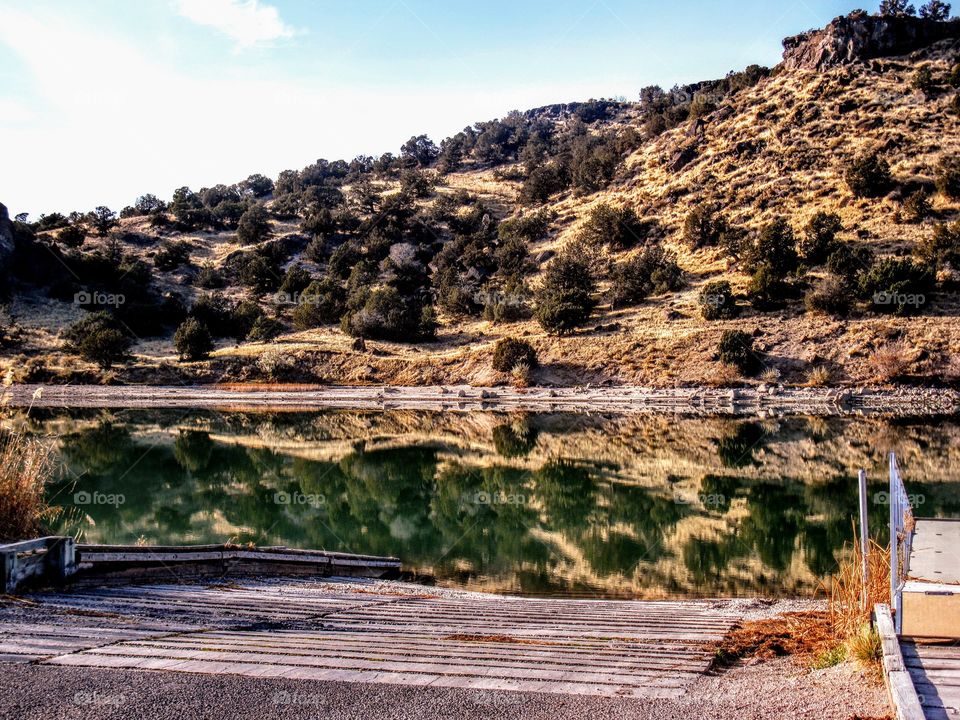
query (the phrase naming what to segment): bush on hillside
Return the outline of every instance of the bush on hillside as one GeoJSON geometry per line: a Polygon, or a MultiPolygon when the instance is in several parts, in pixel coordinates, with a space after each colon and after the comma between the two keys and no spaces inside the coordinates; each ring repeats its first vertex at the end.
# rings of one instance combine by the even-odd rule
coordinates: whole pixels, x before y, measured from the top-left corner
{"type": "Polygon", "coordinates": [[[813,216],[804,229],[803,236],[799,244],[800,255],[807,266],[813,267],[821,265],[826,262],[828,258],[838,247],[837,235],[843,228],[842,223],[838,215],[821,211],[813,216]]]}
{"type": "Polygon", "coordinates": [[[650,296],[680,290],[685,284],[683,273],[677,262],[676,254],[656,245],[646,248],[634,257],[615,265],[611,273],[611,286],[609,294],[611,305],[615,308],[631,306],[638,304],[650,296]]]}
{"type": "Polygon", "coordinates": [[[848,283],[838,276],[831,274],[819,281],[815,288],[808,292],[805,298],[805,305],[808,312],[818,312],[838,317],[844,317],[848,315],[854,298],[848,283]]]}
{"type": "Polygon", "coordinates": [[[929,196],[924,190],[920,189],[911,194],[903,203],[903,216],[905,221],[909,223],[921,223],[931,215],[932,211],[932,205],[929,196]]]}
{"type": "Polygon", "coordinates": [[[164,272],[172,271],[183,265],[189,264],[190,258],[190,253],[191,249],[190,244],[184,241],[165,241],[156,252],[154,256],[154,264],[157,269],[164,272]]]}
{"type": "Polygon", "coordinates": [[[194,286],[205,289],[215,289],[222,288],[225,283],[222,273],[217,268],[212,265],[204,265],[199,271],[194,282],[194,286]]]}
{"type": "Polygon", "coordinates": [[[935,285],[935,274],[931,268],[910,261],[891,258],[883,258],[874,264],[868,273],[862,275],[859,282],[861,295],[870,301],[874,310],[878,312],[908,315],[919,313],[927,304],[935,285]]]}
{"type": "Polygon", "coordinates": [[[865,273],[869,272],[875,261],[873,253],[868,247],[851,243],[841,243],[838,247],[828,258],[827,265],[829,272],[837,276],[850,288],[855,287],[860,276],[865,273]]]}
{"type": "Polygon", "coordinates": [[[86,238],[87,232],[85,227],[80,224],[72,224],[64,227],[58,232],[56,237],[58,242],[65,247],[75,249],[82,246],[86,238]]]}
{"type": "Polygon", "coordinates": [[[568,188],[569,182],[565,168],[557,163],[548,163],[531,171],[521,188],[519,196],[521,202],[528,205],[545,203],[552,196],[568,188]]]}
{"type": "Polygon", "coordinates": [[[250,300],[246,300],[236,304],[231,311],[230,316],[231,334],[238,342],[246,338],[256,323],[264,314],[260,306],[257,302],[250,300]]]}
{"type": "Polygon", "coordinates": [[[702,315],[707,320],[731,319],[739,315],[740,310],[734,297],[730,282],[718,280],[707,283],[701,291],[698,300],[702,315]]]}
{"type": "Polygon", "coordinates": [[[344,330],[355,337],[378,339],[399,342],[415,342],[435,338],[436,324],[432,306],[423,302],[419,297],[402,294],[398,289],[391,286],[382,286],[369,291],[362,306],[358,310],[345,314],[341,323],[344,330]]]}
{"type": "Polygon", "coordinates": [[[873,198],[885,195],[893,187],[893,182],[889,164],[877,150],[860,156],[853,160],[847,167],[845,171],[845,179],[850,189],[856,197],[865,198],[873,198]]]}
{"type": "Polygon", "coordinates": [[[594,208],[581,228],[578,238],[590,247],[599,247],[607,243],[614,250],[622,250],[646,243],[655,229],[654,224],[641,219],[631,207],[617,207],[604,203],[594,208]]]}
{"type": "Polygon", "coordinates": [[[737,330],[728,330],[723,333],[718,348],[718,352],[720,361],[736,368],[742,374],[748,376],[756,375],[762,364],[754,350],[754,339],[751,334],[737,330]]]}
{"type": "Polygon", "coordinates": [[[585,253],[574,247],[568,247],[547,266],[542,286],[537,293],[535,315],[539,323],[547,332],[561,336],[569,333],[588,319],[597,303],[593,296],[596,291],[596,281],[585,253]]]}
{"type": "Polygon", "coordinates": [[[237,227],[237,236],[240,242],[247,245],[261,242],[271,236],[272,233],[268,210],[261,204],[255,204],[246,210],[240,218],[237,227]]]}
{"type": "Polygon", "coordinates": [[[91,226],[96,232],[98,236],[103,237],[107,235],[111,230],[119,225],[117,218],[116,213],[105,206],[97,206],[88,216],[89,222],[91,226]]]}
{"type": "Polygon", "coordinates": [[[960,156],[951,156],[942,158],[937,169],[936,182],[936,186],[939,192],[947,198],[955,200],[960,199],[960,156]]]}
{"type": "Polygon", "coordinates": [[[917,246],[914,253],[915,257],[934,272],[940,265],[945,263],[956,269],[960,269],[960,220],[951,224],[937,224],[929,235],[922,240],[917,246]]]}
{"type": "Polygon", "coordinates": [[[791,227],[785,218],[777,218],[764,227],[746,254],[745,261],[748,270],[755,274],[762,266],[768,268],[772,276],[782,279],[797,270],[799,266],[799,256],[797,252],[795,235],[791,227]]]}
{"type": "Polygon", "coordinates": [[[246,336],[247,340],[255,342],[263,342],[271,340],[284,332],[284,325],[279,321],[262,314],[255,322],[246,336]]]}
{"type": "Polygon", "coordinates": [[[519,365],[525,365],[530,368],[537,367],[537,357],[534,348],[526,341],[508,337],[500,340],[495,345],[492,362],[493,369],[498,372],[509,373],[519,365]]]}
{"type": "Polygon", "coordinates": [[[293,312],[293,324],[299,330],[305,330],[338,323],[346,310],[346,292],[337,280],[327,277],[310,283],[301,294],[297,305],[293,312]]]}
{"type": "Polygon", "coordinates": [[[181,361],[186,360],[193,361],[206,359],[213,348],[213,343],[208,328],[194,318],[188,318],[179,326],[174,335],[174,345],[181,361]]]}
{"type": "Polygon", "coordinates": [[[687,215],[684,221],[683,234],[684,240],[688,246],[694,249],[702,247],[711,247],[719,244],[728,227],[727,221],[714,207],[702,205],[693,208],[687,215]]]}
{"type": "Polygon", "coordinates": [[[127,358],[132,342],[116,319],[109,312],[101,311],[86,316],[69,327],[64,334],[67,350],[78,354],[84,359],[105,369],[127,358]]]}

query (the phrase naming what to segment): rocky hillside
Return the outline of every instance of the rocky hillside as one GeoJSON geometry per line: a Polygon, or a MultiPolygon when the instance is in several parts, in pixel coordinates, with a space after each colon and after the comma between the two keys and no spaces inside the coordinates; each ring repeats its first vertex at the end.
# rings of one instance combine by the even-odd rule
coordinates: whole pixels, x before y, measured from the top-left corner
{"type": "Polygon", "coordinates": [[[960,23],[854,14],[785,42],[784,63],[771,70],[754,66],[724,79],[673,89],[645,88],[638,103],[604,101],[552,106],[477,125],[435,147],[427,138],[412,138],[398,157],[317,163],[270,181],[257,175],[238,185],[179,192],[170,204],[143,197],[114,225],[106,212],[12,223],[16,244],[2,358],[10,381],[441,383],[671,384],[765,382],[833,384],[904,381],[951,384],[960,378],[957,272],[960,267],[960,132],[960,23]],[[493,367],[494,346],[505,336],[528,342],[536,356],[493,367]],[[127,356],[102,357],[112,337],[127,356]]]}

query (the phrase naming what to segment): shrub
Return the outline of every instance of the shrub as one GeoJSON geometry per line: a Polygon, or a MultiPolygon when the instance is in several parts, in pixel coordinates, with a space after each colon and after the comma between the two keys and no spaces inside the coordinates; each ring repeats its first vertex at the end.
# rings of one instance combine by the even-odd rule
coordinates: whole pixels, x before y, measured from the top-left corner
{"type": "Polygon", "coordinates": [[[171,271],[176,269],[182,265],[189,263],[190,257],[190,244],[181,240],[176,242],[164,242],[154,255],[154,264],[157,269],[161,271],[171,271]]]}
{"type": "Polygon", "coordinates": [[[494,323],[513,322],[529,318],[532,312],[529,305],[530,293],[522,277],[510,276],[498,290],[494,290],[488,287],[484,294],[484,307],[483,318],[494,323]]]}
{"type": "Polygon", "coordinates": [[[498,372],[510,373],[517,365],[525,365],[532,368],[537,366],[537,359],[535,350],[528,342],[513,338],[503,338],[496,343],[494,350],[492,362],[493,369],[498,372]]]}
{"type": "Polygon", "coordinates": [[[271,179],[261,174],[254,174],[249,176],[246,180],[240,183],[241,190],[249,194],[255,198],[261,198],[266,197],[272,194],[274,190],[274,184],[271,179]]]}
{"type": "Polygon", "coordinates": [[[684,220],[683,235],[686,244],[694,249],[707,246],[717,246],[728,228],[727,220],[714,208],[709,206],[698,206],[691,210],[684,220]]]}
{"type": "Polygon", "coordinates": [[[579,239],[587,245],[593,247],[598,247],[608,243],[612,249],[619,250],[627,249],[646,242],[652,230],[651,224],[641,220],[633,209],[625,207],[617,207],[604,203],[594,208],[580,230],[579,239]]]}
{"type": "Polygon", "coordinates": [[[903,376],[910,368],[912,364],[910,348],[903,340],[891,342],[876,348],[867,359],[868,364],[874,373],[874,379],[881,382],[890,382],[903,376]]]}
{"type": "Polygon", "coordinates": [[[221,294],[213,293],[198,298],[189,311],[189,316],[196,319],[210,331],[214,337],[227,337],[233,335],[233,326],[232,309],[226,299],[221,294]]]}
{"type": "Polygon", "coordinates": [[[274,318],[270,318],[265,315],[261,315],[254,323],[246,337],[247,340],[258,342],[268,341],[280,335],[284,330],[283,324],[274,318]]]}
{"type": "Polygon", "coordinates": [[[960,198],[960,156],[951,156],[942,158],[938,166],[936,178],[936,186],[939,192],[946,197],[955,200],[960,198]]]}
{"type": "Polygon", "coordinates": [[[940,22],[946,21],[950,18],[951,7],[949,3],[946,3],[941,0],[930,0],[921,7],[919,13],[920,17],[940,22]]]}
{"type": "Polygon", "coordinates": [[[174,345],[180,359],[194,361],[204,359],[208,357],[213,348],[213,344],[210,333],[207,327],[194,318],[188,318],[179,326],[174,335],[174,345]]]}
{"type": "Polygon", "coordinates": [[[921,223],[931,215],[932,207],[929,197],[925,191],[921,189],[911,194],[903,203],[903,211],[904,219],[910,223],[921,223]]]}
{"type": "Polygon", "coordinates": [[[211,265],[206,265],[201,268],[196,277],[194,285],[204,289],[215,289],[224,287],[224,279],[221,272],[215,267],[211,265]]]}
{"type": "Polygon", "coordinates": [[[960,63],[956,63],[958,64],[953,65],[947,80],[950,85],[954,88],[960,88],[960,63]]]}
{"type": "Polygon", "coordinates": [[[790,288],[780,275],[773,270],[769,265],[763,264],[755,271],[748,286],[747,293],[754,308],[763,311],[771,310],[783,307],[786,298],[790,292],[790,288]]]}
{"type": "Polygon", "coordinates": [[[254,244],[266,239],[272,234],[268,212],[262,204],[255,204],[244,212],[237,225],[237,237],[242,244],[254,244]]]}
{"type": "Polygon", "coordinates": [[[800,254],[807,265],[813,267],[823,264],[827,259],[837,248],[838,244],[836,236],[842,229],[842,222],[836,214],[820,211],[812,218],[804,229],[804,233],[799,246],[800,254]]]}
{"type": "Polygon", "coordinates": [[[883,196],[891,189],[893,183],[889,165],[877,150],[860,156],[851,162],[847,167],[845,173],[845,179],[850,189],[856,197],[871,198],[883,196]]]}
{"type": "Polygon", "coordinates": [[[909,260],[902,260],[891,258],[884,258],[873,265],[869,271],[860,277],[860,289],[862,296],[869,299],[876,311],[901,315],[918,313],[927,303],[928,296],[932,291],[935,284],[935,276],[930,268],[916,264],[909,260]]]}
{"type": "Polygon", "coordinates": [[[522,203],[529,204],[545,203],[551,196],[564,190],[568,187],[569,182],[564,168],[556,163],[551,163],[532,170],[521,188],[519,196],[522,203]]]}
{"type": "Polygon", "coordinates": [[[932,71],[929,65],[924,65],[916,71],[911,81],[911,88],[918,91],[922,92],[925,96],[929,96],[935,92],[937,85],[932,71]]]}
{"type": "Polygon", "coordinates": [[[56,236],[59,243],[68,248],[79,248],[84,243],[87,233],[85,227],[80,224],[71,224],[61,229],[56,236]]]}
{"type": "Polygon", "coordinates": [[[743,375],[750,376],[759,371],[761,364],[753,348],[754,339],[751,334],[736,330],[728,330],[723,333],[718,348],[720,361],[736,368],[743,375]]]}
{"type": "Polygon", "coordinates": [[[750,248],[745,259],[748,269],[755,273],[762,267],[767,267],[774,277],[782,278],[798,269],[799,261],[794,233],[788,222],[783,218],[777,218],[762,229],[759,236],[750,248]]]}
{"type": "Polygon", "coordinates": [[[293,313],[293,320],[295,327],[299,330],[305,330],[339,322],[346,309],[346,293],[339,282],[331,278],[325,278],[312,282],[304,289],[299,298],[299,302],[293,313]]]}
{"type": "Polygon", "coordinates": [[[552,213],[544,209],[535,212],[531,212],[505,220],[498,225],[498,234],[501,242],[516,239],[528,243],[536,242],[546,237],[552,218],[552,213]]]}
{"type": "Polygon", "coordinates": [[[610,303],[614,308],[625,307],[638,304],[651,295],[680,290],[685,284],[682,271],[678,264],[675,253],[666,250],[659,246],[650,246],[634,257],[614,266],[611,276],[610,303]]]}
{"type": "Polygon", "coordinates": [[[400,342],[411,342],[434,338],[436,327],[432,306],[424,304],[419,297],[402,294],[397,288],[385,286],[374,289],[367,293],[365,302],[359,310],[343,315],[342,324],[345,331],[357,337],[379,339],[400,342]]]}
{"type": "Polygon", "coordinates": [[[294,296],[300,293],[311,284],[312,280],[311,274],[302,267],[298,262],[289,267],[283,278],[279,288],[280,292],[284,293],[290,296],[294,296]]]}
{"type": "Polygon", "coordinates": [[[86,316],[69,327],[64,334],[68,350],[78,354],[84,359],[106,369],[126,358],[132,342],[115,318],[108,312],[100,311],[86,316]]]}
{"type": "Polygon", "coordinates": [[[246,300],[237,304],[232,310],[230,314],[231,335],[238,341],[247,337],[258,320],[263,316],[263,312],[258,303],[250,300],[246,300]]]}
{"type": "Polygon", "coordinates": [[[735,317],[740,313],[729,282],[725,281],[711,281],[701,291],[698,301],[704,319],[709,320],[730,319],[735,317]]]}
{"type": "Polygon", "coordinates": [[[916,258],[934,271],[941,263],[946,263],[955,268],[960,268],[960,220],[951,224],[939,224],[935,225],[931,234],[921,241],[916,248],[914,253],[916,258]]]}
{"type": "Polygon", "coordinates": [[[243,284],[257,292],[262,293],[276,287],[280,280],[278,267],[264,256],[257,254],[249,254],[243,261],[240,267],[240,279],[243,284]]]}
{"type": "Polygon", "coordinates": [[[872,252],[868,247],[854,245],[850,243],[841,243],[838,247],[830,256],[827,261],[827,268],[833,274],[841,278],[848,287],[854,287],[860,275],[869,271],[875,260],[872,252]]]}
{"type": "Polygon", "coordinates": [[[843,279],[835,275],[831,274],[819,282],[817,286],[805,296],[805,306],[809,312],[818,312],[841,317],[846,316],[849,312],[852,302],[852,296],[849,284],[843,279]]]}
{"type": "Polygon", "coordinates": [[[99,206],[88,215],[90,224],[100,237],[106,236],[110,230],[116,227],[119,223],[116,216],[116,213],[105,206],[99,206]]]}
{"type": "Polygon", "coordinates": [[[575,327],[587,320],[597,303],[593,296],[596,291],[596,283],[589,262],[577,248],[567,248],[547,266],[543,283],[536,295],[536,304],[535,315],[538,321],[547,332],[559,335],[569,334],[575,327]]]}

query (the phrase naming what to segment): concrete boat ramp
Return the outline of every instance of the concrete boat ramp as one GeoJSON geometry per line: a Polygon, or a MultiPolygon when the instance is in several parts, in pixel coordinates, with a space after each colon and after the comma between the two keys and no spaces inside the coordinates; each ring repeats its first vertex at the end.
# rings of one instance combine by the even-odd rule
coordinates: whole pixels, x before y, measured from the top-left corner
{"type": "Polygon", "coordinates": [[[301,579],[241,579],[228,582],[127,585],[35,593],[0,601],[0,662],[288,679],[497,690],[629,698],[678,698],[712,663],[714,646],[740,618],[733,602],[624,602],[514,598],[452,592],[377,580],[301,579]]]}

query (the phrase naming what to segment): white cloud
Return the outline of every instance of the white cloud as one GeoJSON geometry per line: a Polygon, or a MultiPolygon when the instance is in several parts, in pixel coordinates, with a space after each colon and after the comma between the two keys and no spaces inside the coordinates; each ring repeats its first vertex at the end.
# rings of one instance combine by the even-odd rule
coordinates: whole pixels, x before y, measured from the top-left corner
{"type": "Polygon", "coordinates": [[[276,40],[292,37],[296,31],[282,20],[276,7],[262,3],[258,0],[175,0],[175,6],[179,14],[197,24],[213,28],[232,39],[238,46],[244,48],[269,43],[276,40]]]}

